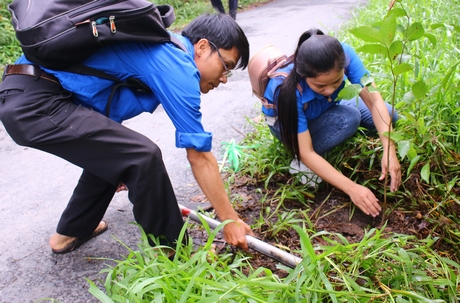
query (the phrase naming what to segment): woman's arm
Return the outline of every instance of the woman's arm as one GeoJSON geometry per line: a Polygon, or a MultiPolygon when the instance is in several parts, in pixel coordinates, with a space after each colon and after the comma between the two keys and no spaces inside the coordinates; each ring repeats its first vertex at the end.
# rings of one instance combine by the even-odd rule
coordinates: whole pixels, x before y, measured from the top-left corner
{"type": "MultiPolygon", "coordinates": [[[[382,168],[382,172],[379,179],[383,180],[388,172],[390,173],[391,179],[390,190],[393,192],[397,190],[401,183],[401,168],[397,157],[395,143],[386,136],[382,134],[392,129],[391,120],[386,106],[379,92],[369,92],[368,88],[364,87],[360,93],[360,96],[370,111],[381,141],[383,146],[384,151],[381,164],[382,168]]],[[[371,84],[375,87],[375,83],[371,84]]]]}
{"type": "Polygon", "coordinates": [[[354,204],[360,208],[365,214],[375,217],[378,215],[381,210],[378,200],[373,193],[369,189],[354,182],[339,172],[323,158],[313,150],[311,138],[309,131],[298,134],[300,154],[300,159],[304,164],[325,181],[338,188],[350,196],[350,198],[354,204]]]}

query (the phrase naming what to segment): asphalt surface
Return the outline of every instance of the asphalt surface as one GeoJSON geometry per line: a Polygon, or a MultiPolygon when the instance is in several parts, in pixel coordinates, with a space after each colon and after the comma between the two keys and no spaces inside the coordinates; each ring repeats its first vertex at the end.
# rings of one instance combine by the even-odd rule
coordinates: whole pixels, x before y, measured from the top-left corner
{"type": "MultiPolygon", "coordinates": [[[[90,241],[74,252],[64,255],[53,255],[48,245],[49,238],[52,234],[81,173],[81,169],[55,156],[31,149],[18,146],[10,138],[0,122],[0,302],[5,303],[49,301],[58,302],[98,302],[88,291],[89,286],[85,278],[93,280],[104,280],[106,276],[99,271],[112,263],[110,259],[119,259],[128,252],[116,239],[135,249],[139,239],[139,228],[129,223],[134,221],[131,211],[132,207],[125,192],[117,194],[108,209],[105,217],[109,222],[109,231],[90,241]]],[[[357,6],[365,4],[365,0],[276,0],[261,7],[238,13],[237,20],[249,39],[252,54],[267,44],[273,44],[288,54],[293,52],[298,38],[302,32],[312,27],[321,29],[326,32],[339,30],[357,6]]],[[[213,151],[218,159],[222,159],[222,143],[235,139],[238,143],[251,128],[246,121],[259,115],[258,99],[252,96],[247,71],[235,71],[227,84],[219,87],[202,98],[203,122],[206,130],[214,133],[213,151]]],[[[202,194],[196,184],[185,156],[185,150],[175,148],[173,125],[161,108],[152,114],[144,114],[123,123],[128,127],[141,132],[161,147],[165,162],[180,203],[196,209],[200,204],[197,198],[202,194]]]]}

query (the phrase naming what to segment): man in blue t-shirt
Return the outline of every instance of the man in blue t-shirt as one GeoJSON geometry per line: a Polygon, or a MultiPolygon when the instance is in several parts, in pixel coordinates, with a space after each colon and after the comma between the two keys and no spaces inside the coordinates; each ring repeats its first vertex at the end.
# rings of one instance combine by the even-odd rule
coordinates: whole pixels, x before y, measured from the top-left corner
{"type": "Polygon", "coordinates": [[[91,76],[38,68],[22,56],[15,64],[6,67],[3,81],[0,85],[0,118],[11,137],[20,145],[32,147],[61,157],[83,168],[83,173],[49,243],[54,253],[67,253],[106,230],[108,225],[102,218],[116,191],[127,187],[135,219],[147,233],[159,237],[161,244],[172,246],[177,239],[183,226],[183,220],[158,146],[146,137],[122,125],[121,122],[145,112],[152,112],[161,104],[176,128],[176,147],[185,148],[194,175],[199,185],[222,221],[234,220],[223,228],[227,243],[248,249],[245,234],[252,234],[250,227],[240,219],[231,205],[221,179],[216,159],[211,152],[212,134],[204,130],[201,122],[200,93],[207,93],[222,83],[226,83],[231,69],[247,67],[249,56],[249,43],[244,33],[233,19],[224,15],[203,15],[191,22],[177,38],[181,41],[187,52],[170,43],[152,44],[131,42],[115,43],[100,50],[85,61],[84,65],[100,70],[121,80],[136,78],[149,87],[153,93],[139,92],[120,86],[106,108],[114,83],[109,80],[91,76]]]}

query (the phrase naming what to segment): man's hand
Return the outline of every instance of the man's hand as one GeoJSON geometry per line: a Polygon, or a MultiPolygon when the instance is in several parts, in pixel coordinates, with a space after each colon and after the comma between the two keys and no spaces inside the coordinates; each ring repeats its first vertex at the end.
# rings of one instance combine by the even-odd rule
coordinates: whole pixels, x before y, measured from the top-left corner
{"type": "Polygon", "coordinates": [[[229,244],[241,247],[243,249],[247,251],[248,247],[246,239],[246,234],[253,235],[253,234],[249,226],[240,219],[230,203],[228,196],[223,184],[216,160],[211,152],[198,152],[189,148],[187,150],[187,156],[190,163],[194,176],[203,192],[210,202],[221,221],[231,220],[234,221],[224,226],[224,235],[225,239],[229,244]]]}
{"type": "Polygon", "coordinates": [[[231,222],[225,225],[224,230],[224,235],[226,242],[230,244],[241,248],[245,251],[249,250],[246,238],[246,235],[254,235],[249,226],[245,222],[239,219],[235,222],[231,222]]]}

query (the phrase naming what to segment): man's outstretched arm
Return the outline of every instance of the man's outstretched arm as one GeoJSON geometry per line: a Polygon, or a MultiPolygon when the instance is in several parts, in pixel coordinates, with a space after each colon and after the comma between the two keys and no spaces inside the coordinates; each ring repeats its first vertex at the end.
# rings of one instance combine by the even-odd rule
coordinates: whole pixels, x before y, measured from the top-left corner
{"type": "Polygon", "coordinates": [[[247,251],[248,247],[246,239],[246,234],[253,235],[252,231],[248,225],[242,221],[234,210],[230,202],[226,191],[225,190],[215,157],[211,152],[199,152],[193,149],[187,148],[187,157],[190,163],[194,175],[201,189],[217,213],[219,218],[222,222],[226,220],[233,220],[234,222],[227,224],[224,228],[224,232],[225,240],[230,244],[240,247],[247,251]]]}

